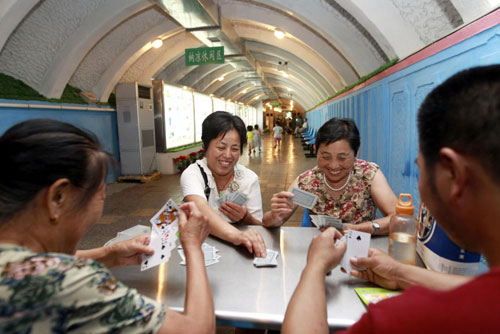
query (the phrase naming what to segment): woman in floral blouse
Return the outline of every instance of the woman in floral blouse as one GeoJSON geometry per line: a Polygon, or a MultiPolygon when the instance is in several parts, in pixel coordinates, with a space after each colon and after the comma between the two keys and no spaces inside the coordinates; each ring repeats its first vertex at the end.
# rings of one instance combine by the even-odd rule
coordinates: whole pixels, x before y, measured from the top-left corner
{"type": "MultiPolygon", "coordinates": [[[[312,215],[326,215],[341,219],[344,225],[344,230],[353,229],[373,234],[388,234],[389,218],[394,212],[397,200],[386,179],[378,165],[357,158],[360,143],[359,132],[353,120],[335,118],[326,122],[319,130],[316,137],[317,161],[317,166],[299,175],[292,185],[306,191],[317,195],[318,199],[313,209],[308,212],[312,215]],[[376,220],[376,211],[378,207],[385,217],[376,220]]],[[[287,221],[298,207],[289,200],[294,196],[291,192],[281,192],[273,195],[271,202],[271,210],[264,215],[263,223],[267,226],[278,226],[287,221]]]]}
{"type": "Polygon", "coordinates": [[[105,178],[111,157],[102,151],[95,137],[69,124],[52,120],[35,119],[15,125],[0,137],[0,154],[3,160],[0,166],[0,333],[128,333],[215,332],[214,307],[205,269],[201,245],[209,231],[207,222],[193,203],[184,204],[178,218],[180,237],[187,259],[187,297],[183,314],[169,310],[155,300],[146,297],[116,281],[108,268],[120,265],[139,265],[142,254],[152,254],[153,250],[148,247],[149,236],[142,236],[110,246],[84,251],[76,251],[78,240],[101,217],[105,195],[105,178]]]}

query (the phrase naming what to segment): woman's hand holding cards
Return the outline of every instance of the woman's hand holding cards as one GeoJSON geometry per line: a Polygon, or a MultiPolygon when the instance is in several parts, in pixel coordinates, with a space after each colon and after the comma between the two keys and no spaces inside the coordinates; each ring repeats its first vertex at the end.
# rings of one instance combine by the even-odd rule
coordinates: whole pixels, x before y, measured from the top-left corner
{"type": "Polygon", "coordinates": [[[291,192],[283,191],[278,193],[274,194],[271,200],[271,209],[273,224],[277,226],[282,225],[293,213],[298,206],[292,202],[291,199],[294,195],[291,192]]]}
{"type": "Polygon", "coordinates": [[[233,222],[239,222],[244,219],[247,214],[248,211],[245,205],[239,205],[233,202],[229,201],[228,201],[221,204],[219,210],[222,213],[227,217],[233,222]]]}

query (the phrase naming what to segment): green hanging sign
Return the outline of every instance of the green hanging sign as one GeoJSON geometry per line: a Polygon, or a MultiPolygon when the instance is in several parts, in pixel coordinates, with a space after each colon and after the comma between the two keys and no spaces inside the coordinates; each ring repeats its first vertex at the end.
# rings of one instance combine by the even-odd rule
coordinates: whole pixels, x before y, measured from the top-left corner
{"type": "Polygon", "coordinates": [[[270,103],[271,105],[276,107],[280,107],[280,105],[279,101],[271,101],[270,103]]]}
{"type": "Polygon", "coordinates": [[[185,65],[188,66],[202,65],[211,64],[224,64],[224,47],[222,46],[220,47],[203,47],[197,48],[185,49],[185,65]]]}

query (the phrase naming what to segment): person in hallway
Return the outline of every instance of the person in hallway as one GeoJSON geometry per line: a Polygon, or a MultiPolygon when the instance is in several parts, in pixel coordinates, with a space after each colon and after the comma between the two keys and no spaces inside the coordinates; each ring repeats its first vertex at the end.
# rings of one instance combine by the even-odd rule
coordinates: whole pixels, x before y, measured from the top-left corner
{"type": "Polygon", "coordinates": [[[10,128],[0,138],[0,153],[3,158],[0,170],[0,332],[5,333],[108,333],[112,332],[133,333],[215,332],[214,306],[206,272],[201,246],[209,231],[208,223],[194,203],[183,204],[179,217],[180,240],[187,257],[187,296],[182,314],[168,309],[163,305],[117,282],[108,268],[120,265],[139,265],[143,254],[151,254],[155,251],[148,247],[150,237],[144,236],[105,247],[76,252],[77,244],[86,231],[101,218],[105,196],[105,177],[112,158],[102,151],[95,137],[69,124],[53,120],[34,119],[20,123],[10,128]]]}
{"type": "Polygon", "coordinates": [[[262,133],[259,128],[258,124],[255,124],[254,127],[254,148],[257,149],[258,147],[259,152],[262,152],[262,133]]]}
{"type": "MultiPolygon", "coordinates": [[[[351,259],[352,264],[366,269],[366,272],[352,271],[353,276],[365,278],[387,288],[403,288],[427,281],[426,287],[413,286],[400,295],[369,306],[362,318],[349,329],[347,333],[489,333],[498,332],[500,325],[498,314],[500,307],[500,189],[500,131],[500,64],[465,70],[454,75],[430,92],[420,107],[418,115],[419,152],[417,162],[420,170],[419,187],[421,198],[444,230],[459,247],[484,254],[491,270],[475,278],[462,278],[461,282],[453,276],[405,265],[393,260],[381,251],[371,249],[368,258],[351,259]]],[[[300,333],[314,329],[318,332],[327,333],[324,278],[326,273],[337,265],[345,250],[345,243],[333,244],[334,240],[340,236],[330,229],[313,239],[309,250],[307,263],[298,286],[287,309],[282,329],[284,333],[300,333]]]]}
{"type": "Polygon", "coordinates": [[[275,126],[273,129],[273,140],[274,138],[273,148],[274,148],[278,147],[278,151],[280,149],[283,130],[284,129],[280,126],[280,122],[278,121],[277,121],[275,126]]]}
{"type": "MultiPolygon", "coordinates": [[[[309,210],[309,214],[318,215],[327,215],[341,219],[344,225],[344,230],[353,229],[373,234],[388,234],[390,216],[394,214],[397,199],[378,165],[357,158],[360,144],[359,132],[354,122],[350,119],[343,119],[333,118],[326,122],[319,130],[316,137],[317,159],[317,166],[299,175],[291,186],[317,195],[318,199],[313,209],[309,210]],[[376,211],[377,207],[382,213],[384,218],[376,219],[376,211]]],[[[284,191],[273,195],[271,202],[271,211],[265,213],[263,221],[264,226],[280,226],[289,219],[298,207],[290,200],[294,195],[288,191],[284,191]]]]}
{"type": "Polygon", "coordinates": [[[254,139],[255,139],[253,126],[249,125],[247,127],[247,143],[249,155],[251,155],[252,151],[255,152],[254,139]]]}
{"type": "Polygon", "coordinates": [[[195,202],[201,211],[209,220],[212,235],[230,242],[237,246],[245,246],[249,252],[261,257],[266,256],[266,247],[263,239],[255,229],[249,229],[245,231],[239,231],[232,223],[238,223],[246,225],[261,225],[263,213],[262,208],[262,199],[258,177],[254,172],[238,163],[241,154],[246,140],[246,130],[243,121],[238,117],[224,111],[218,111],[209,115],[202,123],[202,139],[204,148],[206,152],[206,158],[197,161],[189,166],[181,176],[180,182],[185,202],[195,202]],[[219,204],[217,200],[227,194],[238,191],[245,194],[249,199],[246,205],[241,206],[229,201],[219,204]]]}

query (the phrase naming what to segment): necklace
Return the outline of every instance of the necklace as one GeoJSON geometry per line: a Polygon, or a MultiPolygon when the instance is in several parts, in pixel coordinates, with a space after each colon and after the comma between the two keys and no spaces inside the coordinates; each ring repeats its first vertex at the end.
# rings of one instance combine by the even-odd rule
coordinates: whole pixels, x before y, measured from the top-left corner
{"type": "Polygon", "coordinates": [[[346,187],[350,180],[352,172],[350,172],[346,181],[344,185],[339,188],[335,188],[329,185],[326,179],[325,173],[323,176],[323,179],[326,186],[333,191],[337,191],[336,192],[343,190],[346,187]]]}
{"type": "Polygon", "coordinates": [[[217,185],[218,194],[219,192],[219,197],[223,196],[222,195],[222,192],[227,186],[233,178],[234,177],[234,173],[225,183],[222,187],[218,187],[217,185]]]}

